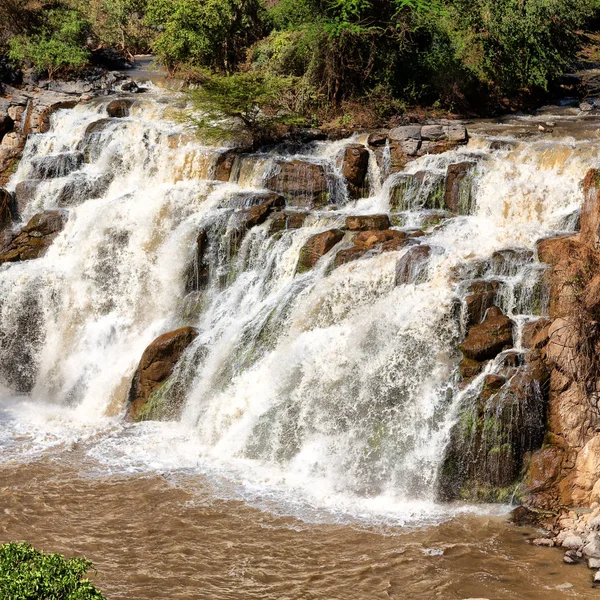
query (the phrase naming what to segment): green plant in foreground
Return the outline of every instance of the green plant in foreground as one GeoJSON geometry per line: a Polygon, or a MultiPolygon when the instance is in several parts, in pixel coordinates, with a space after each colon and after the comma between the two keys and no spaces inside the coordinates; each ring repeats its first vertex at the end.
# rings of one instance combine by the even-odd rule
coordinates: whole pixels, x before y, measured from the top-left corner
{"type": "Polygon", "coordinates": [[[0,545],[0,597],[4,600],[106,600],[105,596],[85,577],[88,571],[93,570],[93,563],[85,558],[74,558],[66,559],[60,554],[45,554],[26,543],[11,543],[0,545]]]}
{"type": "Polygon", "coordinates": [[[248,72],[229,75],[208,75],[200,88],[188,90],[193,106],[202,116],[191,116],[190,120],[205,140],[216,142],[241,138],[244,133],[251,135],[254,146],[258,146],[269,138],[275,127],[279,125],[297,126],[305,121],[289,110],[287,101],[292,90],[293,79],[262,74],[257,72],[248,72]]]}

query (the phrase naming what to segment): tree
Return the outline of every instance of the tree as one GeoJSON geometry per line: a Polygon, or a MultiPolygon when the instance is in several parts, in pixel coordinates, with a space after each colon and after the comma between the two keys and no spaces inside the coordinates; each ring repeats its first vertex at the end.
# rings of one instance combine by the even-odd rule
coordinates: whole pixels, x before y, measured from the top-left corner
{"type": "Polygon", "coordinates": [[[159,32],[153,44],[153,50],[167,67],[172,69],[184,63],[209,67],[214,70],[231,72],[245,57],[246,49],[265,33],[264,17],[265,13],[260,0],[160,0],[149,0],[146,17],[147,23],[159,32]]]}
{"type": "Polygon", "coordinates": [[[50,79],[59,71],[67,69],[79,69],[89,61],[89,53],[85,47],[86,36],[89,29],[89,21],[83,18],[78,11],[60,5],[53,8],[43,10],[36,20],[40,23],[32,27],[32,32],[11,37],[8,42],[8,54],[9,58],[20,63],[29,62],[39,72],[47,72],[50,79]]]}
{"type": "Polygon", "coordinates": [[[294,82],[292,78],[278,77],[255,72],[247,72],[228,75],[208,75],[200,88],[188,91],[194,107],[202,116],[191,116],[192,123],[207,141],[219,142],[240,138],[247,134],[251,135],[253,147],[256,147],[268,140],[278,125],[294,126],[305,121],[292,112],[288,100],[294,82]]]}
{"type": "Polygon", "coordinates": [[[0,597],[5,599],[32,600],[107,600],[84,575],[93,568],[93,564],[85,558],[76,558],[66,559],[60,554],[45,554],[26,543],[6,543],[0,547],[0,597]]]}

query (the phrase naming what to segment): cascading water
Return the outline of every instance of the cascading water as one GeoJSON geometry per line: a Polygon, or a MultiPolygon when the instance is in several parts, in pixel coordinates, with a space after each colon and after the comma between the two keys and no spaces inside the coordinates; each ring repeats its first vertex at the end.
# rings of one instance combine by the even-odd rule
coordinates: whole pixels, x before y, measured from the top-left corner
{"type": "MultiPolygon", "coordinates": [[[[497,304],[520,324],[546,312],[543,272],[532,251],[537,239],[574,226],[582,198],[579,182],[596,159],[593,143],[565,138],[553,142],[538,140],[494,144],[485,135],[475,135],[465,148],[416,159],[401,173],[383,177],[390,165],[369,160],[370,198],[351,200],[335,160],[349,142],[315,142],[286,155],[281,149],[251,157],[237,156],[229,182],[212,180],[225,149],[208,149],[170,117],[174,96],[155,91],[134,103],[129,118],[106,119],[106,104],[98,103],[56,112],[49,134],[31,136],[9,189],[29,194],[21,216],[23,222],[42,210],[67,210],[68,221],[43,258],[0,266],[0,374],[6,397],[20,394],[3,435],[5,447],[15,448],[23,432],[18,420],[38,420],[31,448],[91,436],[89,455],[121,466],[196,467],[232,470],[253,489],[279,489],[293,499],[299,493],[314,506],[358,512],[373,510],[401,515],[435,513],[436,480],[464,392],[457,388],[458,345],[465,333],[459,304],[470,279],[497,281],[497,304]],[[425,230],[419,241],[432,249],[422,274],[397,283],[396,263],[416,246],[363,258],[334,268],[331,252],[305,273],[296,268],[302,247],[313,234],[344,225],[346,215],[390,212],[397,228],[425,230]],[[171,424],[119,424],[134,370],[146,346],[160,334],[186,324],[200,332],[172,375],[166,394],[177,395],[181,411],[176,432],[171,424]],[[272,217],[240,237],[235,217],[292,160],[323,167],[327,186],[322,191],[308,173],[292,183],[296,193],[329,204],[304,216],[300,227],[274,230],[272,217]],[[460,202],[465,214],[453,216],[440,208],[440,185],[450,164],[470,163],[460,202]],[[204,231],[209,249],[208,272],[190,269],[199,231],[204,231]]],[[[351,246],[347,233],[338,248],[351,246]]]]}

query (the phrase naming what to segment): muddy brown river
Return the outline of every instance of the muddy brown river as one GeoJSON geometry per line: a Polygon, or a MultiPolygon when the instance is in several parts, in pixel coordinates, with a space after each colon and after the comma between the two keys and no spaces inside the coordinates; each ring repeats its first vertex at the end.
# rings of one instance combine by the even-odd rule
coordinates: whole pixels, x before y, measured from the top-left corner
{"type": "Polygon", "coordinates": [[[597,598],[599,591],[592,589],[590,572],[584,566],[564,566],[559,550],[534,547],[527,543],[536,531],[507,524],[506,515],[461,515],[439,524],[421,527],[373,526],[356,521],[336,524],[332,515],[321,514],[321,522],[314,523],[252,506],[241,500],[223,499],[207,477],[187,473],[153,474],[99,474],[75,448],[21,463],[5,463],[0,470],[0,541],[26,540],[47,551],[89,556],[99,570],[94,580],[109,599],[124,598],[131,600],[162,599],[308,600],[439,599],[488,598],[492,600],[514,599],[597,598]]]}

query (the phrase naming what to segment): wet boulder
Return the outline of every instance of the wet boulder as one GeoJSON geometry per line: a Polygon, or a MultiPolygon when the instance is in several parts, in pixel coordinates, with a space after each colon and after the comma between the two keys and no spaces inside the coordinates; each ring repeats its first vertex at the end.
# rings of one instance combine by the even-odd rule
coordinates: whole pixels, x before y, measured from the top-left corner
{"type": "Polygon", "coordinates": [[[302,227],[309,213],[304,211],[303,212],[291,210],[285,210],[281,211],[277,211],[271,215],[270,219],[269,236],[279,232],[287,230],[298,229],[302,227]]]}
{"type": "Polygon", "coordinates": [[[296,269],[297,273],[302,273],[311,269],[316,265],[320,258],[326,254],[337,244],[341,241],[344,236],[344,232],[339,229],[333,229],[316,234],[310,237],[301,249],[296,269]]]}
{"type": "Polygon", "coordinates": [[[230,248],[232,253],[236,252],[240,245],[248,230],[255,226],[263,224],[274,211],[285,207],[285,199],[280,195],[276,193],[265,193],[253,199],[258,203],[236,211],[232,215],[229,221],[228,231],[230,236],[230,248]]]}
{"type": "Polygon", "coordinates": [[[379,214],[375,215],[350,216],[345,219],[346,227],[351,231],[383,230],[389,229],[391,225],[389,217],[387,214],[379,214]]]}
{"type": "Polygon", "coordinates": [[[389,130],[385,129],[379,129],[370,133],[367,140],[367,144],[371,147],[380,147],[386,145],[389,133],[389,130]]]}
{"type": "Polygon", "coordinates": [[[191,327],[184,327],[164,334],[155,339],[145,350],[134,375],[129,394],[126,415],[127,420],[143,420],[153,417],[151,403],[152,397],[171,376],[178,362],[186,350],[198,335],[198,331],[191,327]]]}
{"type": "Polygon", "coordinates": [[[212,179],[219,181],[228,182],[230,178],[235,160],[239,153],[237,150],[228,150],[219,153],[216,157],[213,167],[212,179]]]}
{"type": "Polygon", "coordinates": [[[432,250],[430,246],[424,245],[419,245],[409,249],[400,259],[396,267],[395,285],[400,285],[410,283],[421,283],[427,278],[428,265],[432,250]]]}
{"type": "Polygon", "coordinates": [[[366,195],[366,180],[368,172],[369,160],[369,152],[366,147],[360,144],[351,144],[345,147],[337,162],[337,166],[341,169],[342,175],[347,183],[349,195],[353,198],[360,198],[366,195]]]}
{"type": "Polygon", "coordinates": [[[207,228],[202,228],[197,235],[194,247],[194,251],[192,260],[186,274],[186,292],[198,291],[208,284],[210,276],[210,266],[207,255],[209,244],[209,237],[207,228]]]}
{"type": "Polygon", "coordinates": [[[82,166],[84,159],[83,153],[79,152],[66,152],[53,155],[40,157],[32,159],[31,163],[32,167],[32,177],[35,179],[46,179],[63,177],[78,169],[82,166]]]}
{"type": "Polygon", "coordinates": [[[461,351],[465,357],[473,360],[480,361],[491,359],[498,355],[502,350],[512,347],[513,343],[513,336],[514,324],[512,320],[503,314],[500,309],[493,307],[488,310],[485,319],[481,324],[471,327],[465,340],[460,346],[461,351]]]}
{"type": "Polygon", "coordinates": [[[93,122],[87,126],[80,144],[79,149],[83,154],[86,161],[89,162],[94,155],[98,152],[99,141],[104,131],[116,121],[110,118],[104,118],[93,122]]]}
{"type": "Polygon", "coordinates": [[[16,219],[17,213],[15,196],[7,190],[0,188],[0,231],[9,228],[16,219]]]}
{"type": "Polygon", "coordinates": [[[106,110],[109,117],[114,118],[121,118],[128,117],[130,113],[130,108],[133,104],[133,100],[129,99],[117,99],[112,101],[107,105],[106,110]]]}
{"type": "Polygon", "coordinates": [[[464,300],[466,313],[466,326],[469,328],[481,322],[486,314],[487,310],[493,306],[500,288],[501,282],[497,280],[480,280],[471,282],[464,300]]]}
{"type": "Polygon", "coordinates": [[[57,197],[57,204],[62,207],[73,206],[80,204],[89,199],[99,198],[103,196],[108,189],[112,181],[113,177],[113,173],[106,173],[98,175],[92,175],[81,173],[74,176],[67,181],[60,191],[57,197]]]}
{"type": "Polygon", "coordinates": [[[384,252],[396,251],[404,247],[408,242],[408,236],[404,231],[389,230],[375,230],[361,231],[354,236],[353,240],[354,244],[351,248],[340,250],[336,255],[334,262],[334,268],[358,259],[364,256],[378,254],[384,252]]]}
{"type": "Polygon", "coordinates": [[[15,187],[15,192],[14,192],[17,209],[18,214],[22,214],[26,208],[35,197],[38,188],[42,180],[38,179],[29,179],[19,182],[15,187]]]}
{"type": "Polygon", "coordinates": [[[49,210],[35,215],[26,225],[0,252],[0,264],[33,259],[43,256],[56,237],[63,229],[67,219],[67,214],[60,210],[49,210]]]}
{"type": "Polygon", "coordinates": [[[300,160],[279,161],[273,173],[268,176],[264,182],[265,187],[281,194],[285,197],[287,206],[310,208],[323,206],[328,203],[329,198],[326,175],[322,165],[300,160]]]}
{"type": "Polygon", "coordinates": [[[484,369],[485,363],[466,358],[463,358],[459,365],[459,370],[460,374],[463,379],[471,379],[475,377],[484,369]]]}
{"type": "Polygon", "coordinates": [[[469,161],[449,165],[447,169],[444,199],[444,203],[446,208],[455,214],[464,215],[470,214],[472,207],[472,172],[476,163],[469,161]]]}
{"type": "Polygon", "coordinates": [[[253,196],[254,203],[248,207],[234,212],[230,221],[230,229],[238,231],[245,231],[257,225],[264,223],[272,212],[285,206],[285,199],[281,195],[274,193],[266,193],[259,196],[253,196]]]}
{"type": "Polygon", "coordinates": [[[531,250],[523,248],[507,248],[493,253],[490,262],[491,269],[494,275],[504,277],[510,277],[516,275],[519,270],[522,266],[533,262],[534,258],[534,254],[531,250]]]}
{"type": "Polygon", "coordinates": [[[389,188],[389,200],[391,210],[415,210],[424,209],[429,210],[444,209],[445,179],[443,175],[430,171],[419,171],[413,174],[409,173],[401,173],[396,175],[389,188]]]}

